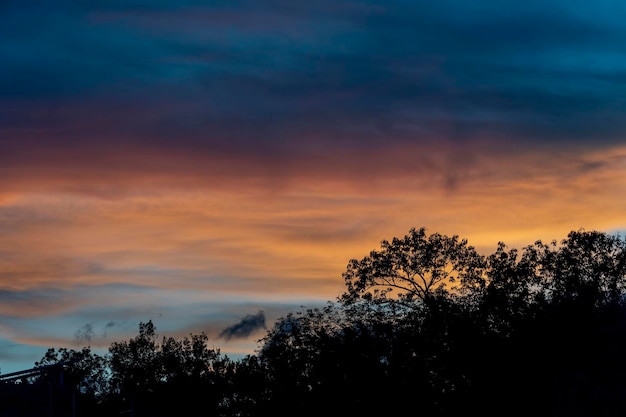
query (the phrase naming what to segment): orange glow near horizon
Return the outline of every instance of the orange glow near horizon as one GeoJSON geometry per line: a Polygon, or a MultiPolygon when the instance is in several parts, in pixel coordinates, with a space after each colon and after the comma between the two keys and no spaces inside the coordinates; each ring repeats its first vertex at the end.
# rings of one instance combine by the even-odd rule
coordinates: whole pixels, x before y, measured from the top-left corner
{"type": "MultiPolygon", "coordinates": [[[[0,196],[3,229],[0,238],[0,290],[29,296],[12,298],[0,308],[1,313],[16,320],[50,316],[59,317],[55,326],[66,326],[53,334],[6,323],[4,334],[24,343],[43,346],[68,340],[83,321],[103,326],[110,320],[124,321],[128,315],[165,320],[164,333],[185,335],[180,326],[192,332],[207,331],[214,339],[221,329],[246,312],[279,306],[267,318],[274,320],[293,306],[336,300],[344,289],[341,275],[350,259],[364,257],[384,239],[403,236],[412,227],[426,227],[429,233],[457,234],[488,256],[502,240],[511,247],[521,247],[538,241],[562,240],[569,231],[582,228],[613,232],[626,229],[624,214],[626,202],[626,148],[615,148],[591,153],[551,155],[486,153],[471,156],[472,164],[459,168],[447,167],[445,152],[415,159],[428,161],[428,169],[411,166],[409,153],[421,155],[416,149],[358,156],[360,167],[353,175],[334,162],[320,175],[311,174],[314,163],[294,164],[272,186],[273,176],[257,177],[254,167],[235,178],[224,177],[216,187],[216,178],[204,179],[205,171],[192,169],[170,177],[166,185],[139,174],[127,178],[112,174],[91,190],[91,177],[70,176],[71,170],[56,174],[54,165],[45,176],[24,178],[22,193],[14,190],[0,196]],[[209,318],[203,306],[220,305],[223,312],[225,299],[241,304],[231,312],[209,318]],[[358,172],[377,162],[388,164],[360,177],[358,172]],[[401,155],[400,167],[392,164],[401,155]]],[[[250,352],[256,346],[253,340],[214,341],[227,352],[250,352]]],[[[90,344],[104,348],[112,339],[96,335],[90,344]]],[[[128,324],[118,336],[133,334],[133,327],[128,324]]],[[[134,171],[126,167],[124,176],[134,171]]]]}
{"type": "Polygon", "coordinates": [[[205,331],[215,343],[240,352],[250,348],[264,326],[253,320],[254,335],[243,332],[231,340],[220,340],[218,335],[263,310],[268,328],[278,318],[302,307],[317,307],[340,296],[345,287],[342,274],[350,260],[364,258],[384,240],[404,236],[412,227],[465,239],[483,255],[491,255],[501,240],[511,248],[563,239],[574,229],[626,234],[626,158],[624,88],[623,24],[613,3],[587,5],[580,2],[517,4],[414,2],[297,2],[150,2],[149,7],[129,7],[126,1],[66,2],[54,6],[10,1],[0,14],[0,29],[4,35],[0,50],[0,368],[4,373],[40,357],[51,344],[89,344],[100,347],[136,335],[138,322],[152,319],[163,335],[205,331]],[[543,28],[532,36],[520,36],[518,25],[509,25],[522,14],[527,26],[543,28]]]}
{"type": "MultiPolygon", "coordinates": [[[[488,251],[500,241],[513,245],[527,245],[538,239],[562,239],[568,231],[580,228],[610,231],[624,228],[623,210],[626,206],[626,150],[618,148],[596,154],[554,159],[541,155],[503,160],[491,159],[484,165],[478,164],[451,189],[446,188],[441,172],[423,173],[416,177],[400,178],[396,172],[378,177],[376,184],[370,186],[368,178],[309,179],[295,172],[291,184],[278,191],[270,191],[266,188],[233,184],[233,189],[214,189],[209,186],[158,190],[158,184],[129,190],[109,198],[55,189],[54,178],[41,178],[43,189],[50,187],[50,192],[10,193],[1,200],[8,221],[0,241],[4,253],[11,254],[1,265],[4,278],[3,287],[22,288],[44,284],[63,286],[88,279],[91,284],[124,280],[124,270],[154,266],[182,272],[182,277],[173,281],[168,277],[152,284],[196,286],[203,275],[221,274],[246,279],[256,293],[266,285],[270,292],[296,291],[299,286],[285,283],[319,279],[325,297],[349,259],[364,256],[382,240],[402,235],[411,227],[425,226],[431,232],[459,235],[469,239],[470,244],[488,251]],[[80,262],[106,265],[105,271],[89,272],[80,262]],[[254,284],[255,278],[263,279],[263,284],[254,284]],[[552,164],[542,167],[541,159],[552,164]]],[[[76,178],[77,187],[89,188],[80,178],[76,178]]]]}

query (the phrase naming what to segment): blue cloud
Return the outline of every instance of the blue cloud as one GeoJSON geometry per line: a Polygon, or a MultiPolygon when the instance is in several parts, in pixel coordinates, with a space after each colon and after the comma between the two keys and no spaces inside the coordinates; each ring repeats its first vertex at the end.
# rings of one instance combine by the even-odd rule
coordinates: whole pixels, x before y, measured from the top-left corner
{"type": "MultiPolygon", "coordinates": [[[[577,2],[529,2],[503,5],[498,2],[396,2],[369,1],[357,5],[339,1],[295,5],[276,1],[203,4],[199,2],[99,2],[80,5],[67,1],[54,8],[28,8],[13,4],[0,20],[0,35],[9,40],[0,47],[0,89],[5,98],[33,99],[18,113],[73,100],[135,102],[156,114],[148,120],[110,120],[110,124],[139,138],[150,136],[166,143],[186,137],[214,146],[216,139],[243,144],[266,142],[278,147],[300,132],[321,131],[320,137],[345,138],[352,142],[381,144],[400,136],[412,141],[445,135],[461,141],[489,132],[537,142],[571,140],[615,141],[626,128],[623,102],[626,61],[620,43],[626,33],[617,17],[624,7],[605,2],[593,7],[577,2]]],[[[20,120],[15,110],[4,115],[5,119],[20,120]]],[[[45,125],[53,122],[45,118],[34,121],[45,125]]],[[[70,118],[65,124],[78,123],[70,118]]]]}

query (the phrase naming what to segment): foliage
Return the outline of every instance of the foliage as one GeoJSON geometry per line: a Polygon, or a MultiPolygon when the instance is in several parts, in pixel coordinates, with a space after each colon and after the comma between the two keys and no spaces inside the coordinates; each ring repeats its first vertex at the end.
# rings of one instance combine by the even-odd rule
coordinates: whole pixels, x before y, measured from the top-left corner
{"type": "Polygon", "coordinates": [[[493,254],[483,257],[458,236],[427,235],[423,229],[412,229],[404,238],[381,242],[381,249],[360,260],[351,260],[344,275],[347,290],[333,308],[306,310],[279,320],[263,341],[260,357],[265,362],[276,391],[270,396],[282,404],[290,397],[293,410],[314,410],[319,411],[320,398],[336,398],[342,412],[400,414],[407,405],[400,399],[410,399],[427,416],[477,412],[483,415],[499,415],[512,403],[520,413],[542,415],[572,415],[572,410],[587,410],[586,416],[603,401],[607,410],[619,414],[626,411],[615,399],[626,393],[626,387],[619,382],[626,373],[626,361],[614,353],[626,348],[626,310],[624,303],[626,272],[626,244],[623,239],[598,232],[574,231],[559,243],[544,244],[540,240],[520,250],[510,249],[501,241],[493,254]],[[610,346],[610,361],[599,361],[598,357],[607,358],[603,346],[610,346]],[[367,394],[375,388],[375,401],[367,394]]]}
{"type": "Polygon", "coordinates": [[[463,239],[437,234],[427,235],[425,228],[411,229],[405,237],[382,242],[380,249],[359,260],[350,260],[343,276],[347,292],[322,307],[301,309],[278,319],[262,340],[257,353],[235,361],[208,347],[208,338],[204,333],[183,338],[159,337],[152,322],[141,323],[137,337],[112,344],[103,358],[89,350],[50,349],[37,365],[67,363],[67,377],[80,388],[81,396],[94,399],[89,415],[116,415],[129,411],[134,416],[176,416],[404,415],[408,409],[429,416],[450,416],[462,413],[495,416],[500,414],[551,416],[593,415],[597,416],[626,415],[626,407],[621,400],[626,394],[626,361],[622,354],[626,347],[626,241],[618,236],[592,231],[573,231],[560,242],[537,242],[520,249],[508,247],[501,241],[491,255],[481,256],[463,239]]]}
{"type": "Polygon", "coordinates": [[[124,342],[114,342],[109,349],[113,389],[119,394],[134,414],[151,415],[171,415],[180,411],[190,415],[212,415],[226,396],[227,376],[232,370],[231,360],[222,356],[218,350],[208,348],[208,337],[203,333],[180,339],[164,337],[160,343],[152,320],[139,325],[139,333],[136,337],[124,342]]]}
{"type": "Polygon", "coordinates": [[[459,283],[462,289],[483,285],[482,272],[485,261],[465,239],[460,240],[456,235],[450,237],[436,233],[427,236],[425,228],[413,229],[403,238],[394,238],[391,242],[383,240],[379,251],[371,251],[369,255],[360,260],[352,259],[348,264],[347,269],[343,276],[347,289],[341,298],[344,303],[350,303],[360,299],[371,301],[388,301],[393,296],[404,303],[411,303],[418,298],[422,300],[434,295],[445,293],[449,285],[459,283]]]}
{"type": "Polygon", "coordinates": [[[108,359],[91,351],[91,347],[84,347],[80,350],[64,348],[55,349],[49,348],[40,361],[35,362],[35,367],[42,367],[50,365],[63,364],[65,369],[64,374],[65,384],[77,387],[78,391],[83,395],[99,399],[105,396],[110,390],[110,376],[108,368],[108,359]]]}

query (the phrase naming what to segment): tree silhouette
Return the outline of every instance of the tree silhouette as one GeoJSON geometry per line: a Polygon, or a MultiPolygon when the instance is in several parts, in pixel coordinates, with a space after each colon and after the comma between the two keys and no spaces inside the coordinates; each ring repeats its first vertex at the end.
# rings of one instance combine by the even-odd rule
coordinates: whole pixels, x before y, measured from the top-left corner
{"type": "MultiPolygon", "coordinates": [[[[519,251],[500,243],[493,255],[483,258],[464,240],[437,234],[427,236],[423,229],[413,229],[402,239],[382,242],[380,251],[374,251],[360,261],[351,260],[344,275],[347,291],[340,298],[339,313],[311,310],[278,322],[276,328],[268,334],[261,355],[277,379],[300,381],[288,394],[300,402],[295,407],[314,409],[321,382],[334,379],[334,391],[345,393],[344,400],[354,393],[349,389],[373,376],[381,399],[386,395],[412,396],[426,415],[449,415],[472,411],[486,415],[498,415],[515,404],[510,414],[569,415],[578,407],[589,415],[599,403],[596,397],[613,404],[608,410],[623,412],[625,407],[615,403],[615,393],[625,393],[622,385],[598,386],[598,375],[604,375],[604,381],[622,380],[624,360],[613,355],[613,366],[598,360],[607,346],[614,352],[626,347],[623,331],[626,313],[624,309],[624,240],[604,233],[579,231],[570,233],[566,239],[546,245],[539,241],[519,251]],[[370,336],[350,345],[350,335],[358,331],[370,336]],[[350,346],[349,358],[330,355],[345,346],[350,346]],[[358,357],[359,367],[348,368],[343,365],[358,357]],[[370,370],[366,376],[357,370],[365,368],[370,370]],[[378,334],[371,329],[388,329],[378,334]],[[334,372],[323,374],[328,367],[334,372]]],[[[348,408],[355,411],[364,397],[356,395],[348,408]]],[[[385,412],[401,412],[394,404],[387,404],[385,412]]],[[[378,405],[369,401],[370,411],[378,405]]],[[[276,386],[285,387],[284,383],[274,381],[276,386]]]]}
{"type": "MultiPolygon", "coordinates": [[[[208,347],[208,338],[204,333],[183,338],[158,337],[153,322],[140,323],[137,337],[110,345],[109,353],[101,358],[86,348],[81,351],[50,349],[37,366],[68,362],[67,375],[84,399],[92,398],[89,416],[117,415],[129,411],[136,417],[223,416],[403,415],[409,413],[443,417],[456,415],[617,416],[626,415],[626,358],[626,240],[596,231],[573,230],[562,242],[536,242],[518,250],[500,242],[490,256],[480,256],[466,240],[434,233],[428,236],[423,228],[410,230],[406,237],[381,242],[381,248],[360,260],[350,260],[343,276],[347,290],[334,301],[318,308],[303,308],[278,319],[259,342],[258,352],[235,361],[208,347]]],[[[16,386],[0,385],[3,399],[11,398],[16,386]]]]}
{"type": "Polygon", "coordinates": [[[110,393],[110,375],[108,367],[108,358],[97,354],[91,351],[91,347],[87,346],[78,351],[73,349],[61,348],[57,349],[51,348],[47,351],[40,361],[35,362],[35,367],[45,367],[51,365],[59,365],[63,364],[63,383],[73,389],[76,389],[81,396],[83,403],[89,403],[93,404],[101,401],[110,393]]]}
{"type": "Polygon", "coordinates": [[[128,341],[114,342],[109,349],[113,389],[118,393],[133,415],[164,416],[182,413],[201,416],[213,415],[232,389],[228,380],[233,368],[232,361],[217,350],[208,348],[208,337],[202,333],[179,339],[164,337],[159,343],[155,325],[151,321],[140,323],[138,335],[128,341]]]}
{"type": "Polygon", "coordinates": [[[461,284],[456,289],[483,285],[482,273],[484,266],[484,258],[476,252],[474,248],[468,245],[465,239],[460,240],[458,236],[448,236],[435,233],[427,236],[425,228],[417,229],[413,228],[402,238],[393,238],[391,242],[382,240],[380,250],[371,251],[369,255],[360,260],[353,259],[349,261],[346,271],[343,275],[347,290],[340,298],[345,304],[360,299],[379,302],[389,301],[392,297],[403,302],[410,303],[417,299],[423,300],[434,294],[445,292],[450,284],[461,284]]]}

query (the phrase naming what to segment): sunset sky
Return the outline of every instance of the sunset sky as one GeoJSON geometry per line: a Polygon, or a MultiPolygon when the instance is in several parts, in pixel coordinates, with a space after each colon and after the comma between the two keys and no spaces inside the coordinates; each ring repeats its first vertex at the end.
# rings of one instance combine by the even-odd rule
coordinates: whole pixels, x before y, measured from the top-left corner
{"type": "Polygon", "coordinates": [[[405,235],[411,227],[426,227],[429,233],[458,234],[487,256],[501,240],[513,247],[562,238],[578,228],[626,234],[626,1],[503,1],[321,0],[307,2],[286,0],[170,1],[160,0],[28,1],[11,0],[0,3],[0,372],[6,373],[31,367],[51,347],[80,348],[86,344],[103,351],[113,342],[137,335],[139,321],[153,320],[160,335],[177,336],[206,332],[212,344],[228,355],[252,354],[264,332],[258,312],[264,312],[267,326],[290,311],[334,300],[345,289],[341,276],[350,258],[363,258],[383,240],[405,235]]]}

